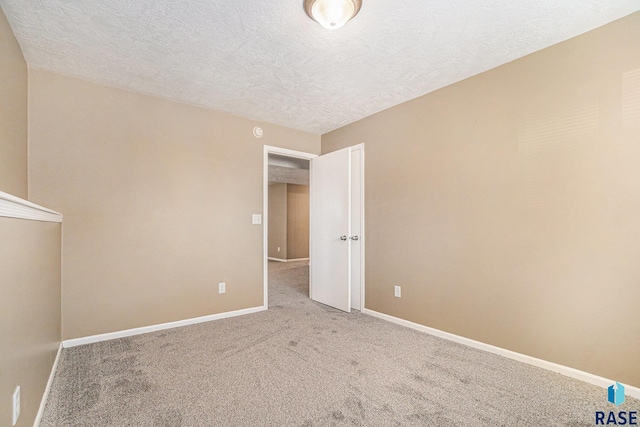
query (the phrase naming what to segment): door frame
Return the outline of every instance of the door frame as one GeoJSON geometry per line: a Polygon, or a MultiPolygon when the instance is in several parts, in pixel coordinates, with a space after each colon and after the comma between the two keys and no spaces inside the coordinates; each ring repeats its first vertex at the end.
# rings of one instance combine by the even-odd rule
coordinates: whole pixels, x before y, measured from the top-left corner
{"type": "Polygon", "coordinates": [[[366,243],[365,235],[365,145],[364,142],[350,147],[352,153],[358,149],[360,152],[360,202],[360,233],[359,237],[360,241],[360,305],[359,311],[362,313],[365,309],[365,241],[366,243]]]}
{"type": "MultiPolygon", "coordinates": [[[[295,158],[304,159],[310,161],[320,155],[272,146],[264,145],[263,154],[263,242],[263,307],[268,310],[268,201],[268,158],[269,154],[275,154],[295,158]]],[[[361,239],[360,251],[361,273],[360,312],[363,312],[365,307],[365,211],[364,196],[365,190],[364,153],[364,143],[348,147],[352,150],[357,149],[361,150],[361,169],[361,233],[359,238],[361,239]]],[[[310,211],[310,229],[312,225],[313,216],[310,211]]],[[[310,253],[309,263],[313,262],[310,253]]],[[[310,183],[310,193],[311,191],[311,181],[310,183]]]]}

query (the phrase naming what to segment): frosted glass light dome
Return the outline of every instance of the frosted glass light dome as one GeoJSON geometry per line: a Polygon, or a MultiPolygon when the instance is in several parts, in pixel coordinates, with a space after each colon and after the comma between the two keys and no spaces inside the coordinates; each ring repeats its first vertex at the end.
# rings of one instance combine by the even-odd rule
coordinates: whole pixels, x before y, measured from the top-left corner
{"type": "Polygon", "coordinates": [[[327,29],[336,29],[341,27],[358,13],[361,7],[361,0],[304,0],[304,7],[307,14],[314,20],[327,29]]]}

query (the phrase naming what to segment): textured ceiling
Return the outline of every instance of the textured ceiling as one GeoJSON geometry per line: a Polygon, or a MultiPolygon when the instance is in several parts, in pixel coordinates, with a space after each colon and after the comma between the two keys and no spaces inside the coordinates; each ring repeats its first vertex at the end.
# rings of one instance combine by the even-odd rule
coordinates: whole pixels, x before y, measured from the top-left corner
{"type": "Polygon", "coordinates": [[[1,5],[15,33],[30,67],[41,68],[93,81],[224,111],[250,118],[321,134],[377,112],[598,27],[640,9],[639,0],[364,0],[360,14],[339,30],[329,31],[309,19],[302,8],[302,0],[109,0],[0,0],[1,5]]]}
{"type": "Polygon", "coordinates": [[[269,154],[268,159],[268,181],[271,183],[286,183],[302,185],[309,185],[310,173],[309,174],[310,162],[306,159],[300,159],[283,156],[275,154],[269,154]]]}
{"type": "Polygon", "coordinates": [[[278,166],[273,165],[269,165],[268,170],[268,179],[269,183],[285,183],[301,185],[309,185],[310,177],[310,171],[307,169],[302,169],[278,166]]]}

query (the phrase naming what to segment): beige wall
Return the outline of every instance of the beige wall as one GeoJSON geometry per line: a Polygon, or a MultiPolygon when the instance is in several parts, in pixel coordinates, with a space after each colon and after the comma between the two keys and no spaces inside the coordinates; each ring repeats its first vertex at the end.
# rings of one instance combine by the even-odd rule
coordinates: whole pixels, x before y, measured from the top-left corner
{"type": "Polygon", "coordinates": [[[309,187],[304,185],[277,183],[269,186],[269,230],[268,251],[269,257],[285,260],[305,258],[309,258],[309,187]]]}
{"type": "Polygon", "coordinates": [[[366,308],[640,387],[640,262],[640,165],[640,12],[617,22],[341,128],[322,137],[323,153],[364,141],[366,148],[366,308]],[[402,285],[402,298],[393,298],[393,285],[402,285]]]}
{"type": "Polygon", "coordinates": [[[108,87],[32,68],[29,73],[30,133],[30,190],[32,200],[65,214],[63,276],[63,340],[259,306],[263,304],[262,261],[262,225],[252,225],[251,215],[262,211],[263,144],[316,153],[319,149],[319,136],[157,98],[108,87]],[[256,139],[252,133],[254,125],[264,128],[264,138],[256,139]],[[226,294],[217,294],[218,283],[225,281],[226,294]]]}
{"type": "MultiPolygon", "coordinates": [[[[17,426],[33,425],[61,338],[60,326],[61,318],[60,306],[61,302],[61,224],[0,217],[0,426],[12,425],[12,395],[17,386],[21,386],[21,413],[17,426]]],[[[27,177],[27,82],[28,78],[27,67],[19,46],[3,13],[0,10],[0,191],[26,199],[28,182],[27,177]]]]}
{"type": "Polygon", "coordinates": [[[268,190],[269,194],[268,231],[268,256],[274,258],[283,259],[287,259],[287,184],[283,183],[270,184],[268,190]]]}
{"type": "Polygon", "coordinates": [[[27,67],[20,48],[2,11],[0,9],[0,191],[5,192],[26,199],[27,195],[27,67]]]}
{"type": "Polygon", "coordinates": [[[10,427],[12,419],[11,405],[13,393],[17,385],[21,385],[21,414],[17,426],[33,425],[60,341],[60,288],[61,224],[0,217],[0,291],[0,392],[0,425],[10,427]]]}
{"type": "Polygon", "coordinates": [[[294,259],[309,258],[309,186],[303,185],[287,184],[287,259],[294,259]]]}

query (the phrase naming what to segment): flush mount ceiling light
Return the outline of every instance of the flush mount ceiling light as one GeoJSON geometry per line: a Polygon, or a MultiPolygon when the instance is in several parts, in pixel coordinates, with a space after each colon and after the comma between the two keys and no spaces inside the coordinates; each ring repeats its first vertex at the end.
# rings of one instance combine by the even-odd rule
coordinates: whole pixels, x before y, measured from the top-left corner
{"type": "Polygon", "coordinates": [[[304,0],[304,8],[309,17],[314,20],[327,29],[336,29],[341,27],[358,13],[362,4],[362,0],[304,0]]]}

